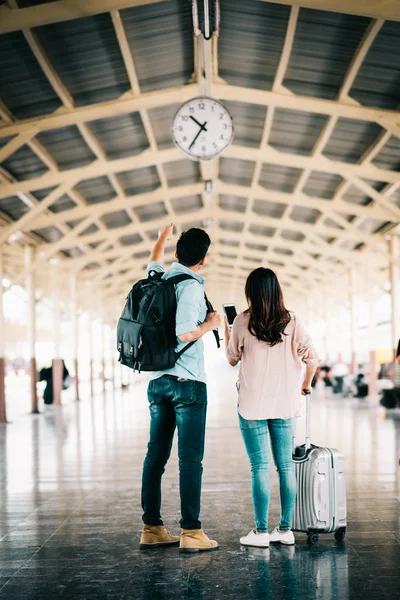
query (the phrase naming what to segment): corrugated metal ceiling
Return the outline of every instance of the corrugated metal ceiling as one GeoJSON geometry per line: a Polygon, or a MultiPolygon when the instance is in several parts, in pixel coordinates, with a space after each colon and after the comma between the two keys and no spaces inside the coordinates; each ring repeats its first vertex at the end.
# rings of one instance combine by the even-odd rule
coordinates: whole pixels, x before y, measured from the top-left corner
{"type": "Polygon", "coordinates": [[[356,163],[360,160],[364,153],[373,143],[378,137],[383,129],[377,124],[340,118],[323,152],[324,155],[333,160],[356,163]]]}
{"type": "Polygon", "coordinates": [[[298,21],[290,60],[286,76],[283,82],[293,93],[320,98],[336,99],[341,85],[353,56],[369,24],[369,19],[356,16],[308,9],[301,9],[298,21]]]}
{"type": "Polygon", "coordinates": [[[160,181],[155,167],[144,167],[144,168],[117,173],[117,178],[127,196],[135,195],[150,192],[159,187],[160,181]]]}
{"type": "Polygon", "coordinates": [[[305,155],[310,154],[328,118],[322,115],[284,109],[276,109],[274,115],[273,125],[269,141],[270,145],[280,151],[305,155]]]}
{"type": "Polygon", "coordinates": [[[363,62],[350,92],[351,96],[362,104],[384,108],[396,109],[400,103],[400,64],[399,55],[400,23],[386,21],[363,62]]]}
{"type": "Polygon", "coordinates": [[[220,158],[220,179],[228,183],[237,184],[245,186],[250,186],[255,168],[255,162],[246,160],[226,158],[220,158]]]}
{"type": "Polygon", "coordinates": [[[122,19],[135,63],[141,89],[144,92],[186,84],[193,74],[194,54],[192,27],[191,3],[185,0],[170,0],[166,2],[157,3],[151,6],[144,6],[122,10],[121,15],[122,19]]]}
{"type": "MultiPolygon", "coordinates": [[[[36,28],[35,34],[61,80],[77,106],[117,99],[131,88],[110,15],[106,13],[36,28]]],[[[251,88],[271,89],[283,47],[291,7],[252,0],[222,0],[221,5],[221,34],[219,40],[219,75],[229,83],[251,88]]],[[[194,49],[191,18],[191,3],[185,0],[170,1],[121,10],[121,16],[134,60],[142,93],[188,84],[194,71],[194,49]]],[[[367,18],[301,8],[291,55],[283,84],[293,93],[335,100],[354,54],[370,24],[367,18]]],[[[0,98],[17,119],[24,119],[56,111],[62,105],[20,31],[0,36],[0,98]]],[[[394,50],[400,37],[400,24],[386,21],[369,51],[349,94],[362,104],[393,109],[400,104],[400,62],[394,50]]],[[[327,120],[324,115],[276,108],[268,143],[282,153],[310,155],[327,120]]],[[[134,156],[149,149],[149,144],[140,114],[132,113],[91,122],[88,127],[110,160],[134,156]]],[[[357,164],[383,130],[379,124],[340,118],[322,154],[332,160],[357,164]]],[[[37,139],[61,170],[84,166],[97,159],[75,125],[38,134],[37,139]]],[[[225,102],[234,119],[236,145],[259,148],[268,107],[251,104],[251,92],[246,102],[225,102]]],[[[3,162],[2,166],[19,181],[43,175],[48,168],[26,144],[3,162]]],[[[292,193],[303,171],[297,168],[274,165],[266,162],[262,165],[259,183],[266,189],[292,193]]],[[[162,185],[155,166],[118,172],[117,178],[127,196],[150,192],[162,185]]],[[[248,186],[252,183],[256,162],[251,160],[220,158],[219,177],[224,182],[248,186]]],[[[158,149],[173,148],[170,129],[178,104],[151,109],[149,115],[158,149]]],[[[183,158],[162,165],[170,188],[202,181],[199,164],[183,158]]],[[[80,181],[74,188],[88,204],[106,203],[117,195],[106,175],[80,181]]],[[[343,179],[338,175],[313,170],[303,186],[304,194],[327,200],[332,199],[343,179]]],[[[289,209],[294,229],[282,231],[282,237],[292,241],[302,241],[301,223],[314,223],[325,208],[321,202],[321,211],[296,206],[289,209]]],[[[393,135],[372,161],[381,169],[400,170],[400,141],[393,135]]],[[[269,201],[255,198],[253,210],[256,215],[279,219],[285,212],[286,204],[274,202],[273,193],[269,201]]],[[[170,200],[176,214],[193,213],[193,222],[202,225],[194,216],[204,205],[200,195],[170,200]]],[[[13,219],[19,219],[29,209],[16,195],[0,199],[0,210],[13,219]]],[[[139,221],[150,222],[168,214],[164,202],[133,208],[139,221]]],[[[244,213],[248,205],[248,198],[220,194],[217,203],[222,210],[244,213]]],[[[124,210],[110,211],[101,218],[107,229],[126,226],[132,219],[124,210]]],[[[366,194],[353,186],[342,196],[346,202],[366,205],[372,201],[366,194]]],[[[57,241],[62,234],[59,228],[49,227],[34,231],[45,241],[57,241]]],[[[364,231],[373,232],[387,225],[384,221],[364,218],[359,226],[364,231]]],[[[55,213],[77,206],[68,196],[63,196],[49,210],[55,213]]],[[[276,229],[253,223],[248,230],[256,236],[271,237],[276,229]]],[[[242,231],[243,223],[227,219],[218,221],[225,233],[242,231]]],[[[120,237],[121,244],[138,243],[142,238],[135,233],[120,237]]],[[[20,0],[20,7],[42,4],[42,0],[20,0]]],[[[400,193],[398,189],[388,199],[400,207],[400,193]]],[[[52,190],[41,190],[33,195],[40,201],[52,190]]],[[[386,187],[383,182],[368,182],[380,192],[386,187]]],[[[68,254],[76,256],[81,250],[72,247],[68,254]]],[[[237,243],[222,237],[220,245],[237,243]]],[[[153,239],[158,232],[154,229],[149,232],[153,239]]],[[[10,139],[2,138],[0,148],[10,139]]]]}
{"type": "Polygon", "coordinates": [[[221,21],[222,25],[219,43],[219,75],[229,83],[246,87],[265,89],[272,89],[273,80],[277,69],[286,32],[287,22],[290,11],[290,7],[251,0],[242,0],[238,2],[221,2],[221,21]]]}
{"type": "Polygon", "coordinates": [[[90,17],[39,27],[35,30],[40,43],[62,81],[78,106],[98,102],[116,99],[129,89],[129,82],[110,15],[106,13],[90,17]]]}

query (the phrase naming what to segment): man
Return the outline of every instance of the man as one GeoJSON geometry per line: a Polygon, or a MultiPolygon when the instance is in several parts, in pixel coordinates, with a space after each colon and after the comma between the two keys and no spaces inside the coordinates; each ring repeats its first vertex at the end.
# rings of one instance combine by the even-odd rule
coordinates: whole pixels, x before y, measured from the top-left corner
{"type": "MultiPolygon", "coordinates": [[[[202,530],[199,518],[207,402],[206,376],[204,366],[204,356],[203,335],[219,326],[221,318],[217,312],[207,314],[204,292],[204,279],[198,274],[205,263],[210,243],[209,235],[201,229],[191,229],[182,234],[178,242],[175,255],[177,261],[162,277],[168,278],[187,273],[194,278],[175,285],[177,304],[176,322],[177,352],[189,343],[196,341],[177,361],[173,368],[152,374],[148,389],[148,397],[150,405],[150,439],[143,469],[142,489],[143,527],[140,545],[144,548],[180,544],[181,552],[195,552],[217,549],[218,543],[208,538],[202,530]],[[181,537],[170,535],[165,528],[161,516],[161,481],[171,450],[175,428],[178,432],[178,448],[180,480],[181,514],[181,537]]],[[[164,272],[162,265],[166,243],[172,235],[173,225],[162,230],[153,250],[147,272],[154,271],[164,272]]]]}

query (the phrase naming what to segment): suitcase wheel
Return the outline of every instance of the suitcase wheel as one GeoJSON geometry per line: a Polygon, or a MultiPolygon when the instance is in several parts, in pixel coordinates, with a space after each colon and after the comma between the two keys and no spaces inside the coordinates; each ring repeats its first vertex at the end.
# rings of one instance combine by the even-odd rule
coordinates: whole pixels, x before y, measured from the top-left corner
{"type": "Polygon", "coordinates": [[[345,539],[346,533],[346,529],[345,527],[341,527],[343,528],[339,528],[335,533],[334,536],[337,541],[342,541],[345,539]]]}
{"type": "Polygon", "coordinates": [[[307,536],[307,540],[308,544],[313,545],[317,544],[319,539],[319,535],[316,533],[309,533],[307,536]]]}

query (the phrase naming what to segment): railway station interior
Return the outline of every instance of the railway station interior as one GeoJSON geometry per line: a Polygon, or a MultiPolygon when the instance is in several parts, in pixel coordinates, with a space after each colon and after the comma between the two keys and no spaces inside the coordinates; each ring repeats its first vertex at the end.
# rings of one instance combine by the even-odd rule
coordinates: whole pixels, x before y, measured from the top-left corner
{"type": "MultiPolygon", "coordinates": [[[[396,360],[400,331],[400,2],[393,0],[0,0],[0,599],[169,600],[393,600],[400,597],[400,358],[396,360]],[[281,284],[286,306],[302,321],[320,358],[311,393],[311,442],[344,454],[347,509],[345,538],[332,532],[313,537],[295,530],[295,545],[243,546],[239,539],[254,527],[250,468],[237,417],[239,366],[232,368],[226,359],[224,322],[219,328],[221,346],[218,350],[211,332],[204,336],[208,400],[200,518],[207,536],[219,542],[218,552],[181,553],[177,547],[140,548],[142,468],[149,437],[148,372],[139,372],[118,363],[116,327],[132,284],[143,278],[161,229],[173,223],[173,238],[166,240],[164,268],[171,268],[179,235],[192,228],[205,229],[212,241],[202,273],[208,298],[222,316],[224,304],[235,304],[238,314],[248,309],[244,287],[250,273],[260,267],[274,270],[281,284]]],[[[162,486],[162,516],[172,535],[181,534],[177,442],[176,435],[162,486]]],[[[271,467],[270,529],[278,525],[280,512],[278,474],[271,467]]],[[[303,443],[305,432],[305,397],[296,425],[297,443],[303,443]]]]}

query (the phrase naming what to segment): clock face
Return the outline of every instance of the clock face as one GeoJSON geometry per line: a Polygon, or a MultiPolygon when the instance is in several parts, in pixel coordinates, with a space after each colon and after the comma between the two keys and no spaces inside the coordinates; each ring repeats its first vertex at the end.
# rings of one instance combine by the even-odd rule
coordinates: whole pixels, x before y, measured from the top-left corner
{"type": "Polygon", "coordinates": [[[209,160],[221,154],[232,141],[234,132],[232,119],[228,111],[220,102],[208,97],[193,98],[181,106],[175,116],[172,127],[172,133],[175,144],[194,160],[209,160]]]}

